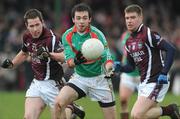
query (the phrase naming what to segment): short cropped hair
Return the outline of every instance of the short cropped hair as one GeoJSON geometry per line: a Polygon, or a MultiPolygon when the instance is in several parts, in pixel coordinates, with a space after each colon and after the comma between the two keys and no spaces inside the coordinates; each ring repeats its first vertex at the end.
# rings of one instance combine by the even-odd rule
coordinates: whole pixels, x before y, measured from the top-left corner
{"type": "Polygon", "coordinates": [[[85,3],[81,3],[76,5],[72,8],[71,15],[72,18],[74,18],[75,14],[75,12],[78,12],[76,11],[80,12],[87,11],[90,19],[92,16],[92,11],[90,7],[86,4],[85,3]]]}
{"type": "Polygon", "coordinates": [[[41,22],[43,22],[43,18],[42,14],[39,10],[35,9],[31,9],[27,11],[26,12],[24,16],[24,21],[26,25],[27,23],[28,18],[29,19],[33,19],[38,17],[39,18],[41,22]]]}
{"type": "Polygon", "coordinates": [[[135,4],[133,4],[128,6],[127,6],[124,11],[126,13],[135,12],[139,15],[141,16],[142,14],[143,16],[142,9],[139,5],[135,4]]]}

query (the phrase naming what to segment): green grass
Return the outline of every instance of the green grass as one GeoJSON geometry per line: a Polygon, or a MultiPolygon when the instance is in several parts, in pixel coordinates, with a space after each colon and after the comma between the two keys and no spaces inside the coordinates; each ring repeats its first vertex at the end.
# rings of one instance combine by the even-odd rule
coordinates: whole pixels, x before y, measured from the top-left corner
{"type": "MultiPolygon", "coordinates": [[[[0,119],[21,119],[23,118],[24,108],[24,102],[25,98],[24,97],[25,93],[23,92],[0,92],[0,119]]],[[[90,101],[90,99],[88,98],[84,98],[79,100],[78,99],[77,103],[83,106],[86,112],[86,119],[103,119],[102,112],[97,103],[95,102],[90,101]]],[[[165,98],[165,99],[162,104],[163,105],[165,105],[174,102],[180,105],[180,96],[175,96],[170,93],[168,93],[165,98]]],[[[50,113],[48,107],[43,113],[40,119],[50,119],[50,113]]],[[[118,95],[116,95],[116,99],[117,115],[119,116],[120,109],[119,108],[119,102],[118,95]]],[[[134,94],[131,99],[130,102],[130,107],[128,108],[131,108],[133,104],[136,99],[136,94],[134,94]]],[[[160,119],[169,119],[164,117],[160,119]]]]}

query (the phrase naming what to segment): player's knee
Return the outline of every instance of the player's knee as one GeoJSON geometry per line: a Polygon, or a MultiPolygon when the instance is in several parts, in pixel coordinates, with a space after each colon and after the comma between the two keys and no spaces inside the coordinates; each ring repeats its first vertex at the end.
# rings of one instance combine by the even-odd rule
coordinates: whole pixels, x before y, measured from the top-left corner
{"type": "Polygon", "coordinates": [[[121,99],[120,101],[121,105],[127,105],[128,102],[127,99],[121,99]]]}
{"type": "Polygon", "coordinates": [[[60,111],[61,110],[66,106],[64,101],[60,98],[57,97],[55,100],[55,109],[60,111]]]}
{"type": "Polygon", "coordinates": [[[24,117],[24,119],[33,119],[32,115],[30,114],[25,114],[24,117]]]}

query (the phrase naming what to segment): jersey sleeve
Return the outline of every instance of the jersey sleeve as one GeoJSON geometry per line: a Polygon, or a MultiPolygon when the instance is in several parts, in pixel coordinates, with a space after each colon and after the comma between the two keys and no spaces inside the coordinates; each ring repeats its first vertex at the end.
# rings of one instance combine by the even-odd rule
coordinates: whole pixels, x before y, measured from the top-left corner
{"type": "Polygon", "coordinates": [[[104,51],[102,55],[103,61],[106,62],[113,61],[112,55],[109,48],[107,41],[103,33],[101,32],[100,31],[99,40],[101,40],[102,44],[103,42],[104,47],[104,51]]]}
{"type": "Polygon", "coordinates": [[[66,34],[63,34],[62,38],[62,42],[64,49],[65,59],[66,61],[75,57],[75,54],[73,52],[71,47],[66,38],[66,34]]]}
{"type": "Polygon", "coordinates": [[[56,42],[54,48],[54,52],[59,53],[64,51],[64,48],[61,42],[61,39],[60,41],[58,36],[56,39],[56,42]]]}
{"type": "Polygon", "coordinates": [[[158,47],[161,41],[163,40],[161,36],[159,36],[161,35],[156,32],[151,32],[152,44],[154,47],[158,47]]]}
{"type": "Polygon", "coordinates": [[[170,68],[172,65],[174,58],[175,53],[175,49],[172,44],[163,39],[157,32],[153,32],[151,33],[152,41],[154,42],[152,42],[155,47],[166,52],[166,53],[164,61],[164,65],[162,71],[160,71],[164,74],[167,74],[169,72],[170,68]]]}

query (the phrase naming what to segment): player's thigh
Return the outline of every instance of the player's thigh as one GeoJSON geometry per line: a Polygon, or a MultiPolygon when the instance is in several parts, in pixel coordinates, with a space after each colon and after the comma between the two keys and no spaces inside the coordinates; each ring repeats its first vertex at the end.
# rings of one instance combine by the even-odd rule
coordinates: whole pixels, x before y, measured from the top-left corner
{"type": "Polygon", "coordinates": [[[136,101],[132,109],[131,114],[132,115],[143,115],[151,108],[155,106],[156,106],[157,103],[152,100],[149,99],[149,98],[141,96],[139,96],[136,101]]]}
{"type": "Polygon", "coordinates": [[[115,100],[115,98],[114,94],[111,80],[104,78],[104,76],[102,75],[95,78],[94,76],[94,80],[91,80],[92,85],[93,84],[89,89],[89,91],[87,95],[92,99],[92,100],[101,102],[102,103],[111,103],[113,104],[115,100]]]}
{"type": "Polygon", "coordinates": [[[128,99],[132,94],[136,88],[137,87],[137,83],[134,82],[135,77],[127,75],[126,73],[122,73],[121,75],[121,79],[119,87],[119,92],[120,98],[124,99],[128,99]]]}
{"type": "Polygon", "coordinates": [[[121,85],[119,88],[119,92],[120,100],[128,100],[134,91],[134,90],[131,89],[126,86],[121,85]]]}
{"type": "Polygon", "coordinates": [[[46,105],[45,104],[41,98],[39,97],[27,97],[25,100],[25,114],[24,114],[26,118],[26,116],[39,117],[40,113],[42,112],[46,105]]]}
{"type": "Polygon", "coordinates": [[[71,87],[67,85],[68,86],[64,86],[60,91],[57,97],[56,98],[56,102],[57,102],[63,106],[70,104],[72,102],[78,98],[78,93],[75,91],[76,90],[71,87]]]}
{"type": "Polygon", "coordinates": [[[104,117],[104,119],[116,119],[116,110],[115,106],[110,106],[112,107],[106,107],[102,108],[103,113],[104,117]]]}

